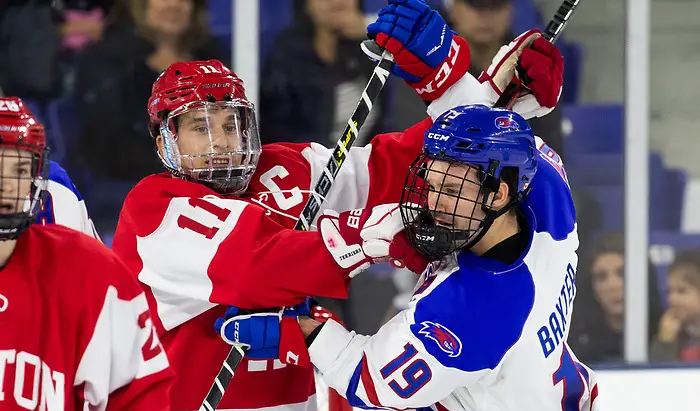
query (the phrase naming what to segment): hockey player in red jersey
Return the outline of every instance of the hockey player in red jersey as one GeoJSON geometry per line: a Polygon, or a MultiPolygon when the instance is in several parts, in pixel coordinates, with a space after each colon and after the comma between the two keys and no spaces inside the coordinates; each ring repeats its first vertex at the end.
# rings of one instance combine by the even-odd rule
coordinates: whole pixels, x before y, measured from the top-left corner
{"type": "MultiPolygon", "coordinates": [[[[253,106],[246,98],[242,81],[221,63],[215,60],[173,64],[155,81],[148,107],[156,150],[168,172],[146,177],[126,197],[112,247],[144,285],[153,311],[157,316],[155,323],[179,381],[171,395],[174,410],[198,410],[229,349],[212,330],[213,321],[224,314],[227,304],[254,310],[302,303],[307,295],[345,298],[348,279],[376,261],[397,260],[415,270],[422,270],[422,259],[407,245],[400,216],[389,204],[399,202],[404,185],[405,171],[422,149],[424,133],[432,123],[430,117],[403,132],[376,136],[366,147],[352,148],[323,205],[326,212],[339,211],[318,231],[293,231],[293,227],[332,150],[314,143],[260,145],[253,106]]],[[[378,39],[396,58],[395,74],[404,78],[433,109],[449,108],[455,93],[466,92],[475,104],[487,100],[480,83],[468,75],[469,49],[465,41],[450,32],[441,17],[426,6],[420,10],[406,10],[405,24],[427,28],[409,41],[385,36],[378,39]]],[[[248,409],[305,410],[314,408],[313,370],[287,365],[279,360],[255,359],[248,355],[240,365],[219,407],[223,409],[248,409]]],[[[523,49],[508,54],[508,58],[517,57],[523,49]]]]}
{"type": "Polygon", "coordinates": [[[46,186],[48,159],[44,131],[19,99],[2,99],[0,106],[0,410],[15,410],[169,410],[172,372],[151,321],[146,298],[138,284],[114,254],[98,241],[79,232],[62,226],[32,224],[39,207],[41,190],[46,186]]]}

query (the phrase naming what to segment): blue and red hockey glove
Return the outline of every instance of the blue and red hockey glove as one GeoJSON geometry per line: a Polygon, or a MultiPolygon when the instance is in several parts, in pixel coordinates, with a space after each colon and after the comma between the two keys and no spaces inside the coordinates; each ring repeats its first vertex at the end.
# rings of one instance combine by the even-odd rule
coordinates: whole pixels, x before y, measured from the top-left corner
{"type": "Polygon", "coordinates": [[[342,325],[342,321],[330,311],[320,306],[312,298],[308,298],[302,303],[279,311],[269,312],[251,312],[234,307],[229,307],[224,316],[219,318],[215,321],[215,329],[224,341],[232,345],[238,345],[248,349],[246,356],[253,359],[279,359],[284,363],[307,367],[311,364],[304,336],[298,323],[299,316],[307,316],[321,323],[332,319],[342,325]]]}
{"type": "Polygon", "coordinates": [[[238,345],[247,349],[246,356],[255,359],[279,359],[284,363],[302,366],[310,366],[310,360],[304,337],[298,323],[298,316],[311,316],[311,300],[307,298],[305,302],[276,312],[251,312],[242,310],[237,307],[229,307],[224,316],[219,318],[215,321],[215,329],[224,341],[232,345],[238,345]]]}
{"type": "MultiPolygon", "coordinates": [[[[422,0],[389,0],[389,5],[380,10],[377,21],[367,26],[368,35],[382,47],[393,54],[396,63],[392,72],[403,79],[426,101],[433,101],[440,97],[448,88],[456,82],[468,71],[470,64],[470,51],[467,42],[452,31],[438,12],[432,9],[422,0]]],[[[380,56],[363,48],[370,58],[377,60],[380,56]]]]}

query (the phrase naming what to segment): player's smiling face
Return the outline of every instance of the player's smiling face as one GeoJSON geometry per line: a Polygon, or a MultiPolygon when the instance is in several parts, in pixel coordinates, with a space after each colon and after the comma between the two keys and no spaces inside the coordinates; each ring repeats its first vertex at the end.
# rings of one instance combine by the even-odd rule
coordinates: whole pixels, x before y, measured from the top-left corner
{"type": "Polygon", "coordinates": [[[0,197],[0,214],[10,214],[24,211],[25,205],[28,201],[32,187],[32,164],[33,154],[28,151],[16,148],[2,148],[0,151],[0,169],[2,172],[2,177],[0,197]]]}
{"type": "MultiPolygon", "coordinates": [[[[242,136],[241,117],[235,108],[225,108],[211,107],[203,110],[196,110],[187,112],[179,116],[178,136],[177,138],[179,150],[182,155],[197,155],[233,152],[242,150],[242,136]]],[[[203,158],[199,158],[204,163],[209,160],[203,158]]],[[[205,163],[197,166],[206,166],[205,163]]]]}
{"type": "MultiPolygon", "coordinates": [[[[176,144],[180,155],[183,169],[188,170],[201,170],[219,168],[224,168],[241,164],[243,156],[239,153],[246,148],[248,131],[245,130],[244,109],[223,104],[206,104],[186,111],[173,117],[168,120],[168,127],[174,138],[172,144],[176,144]]],[[[163,154],[164,150],[163,136],[159,136],[156,143],[163,154]]]]}
{"type": "Polygon", "coordinates": [[[428,197],[428,205],[438,225],[457,230],[468,230],[473,231],[478,229],[485,215],[478,202],[482,197],[478,169],[464,164],[437,160],[430,160],[425,178],[429,190],[428,197]]]}

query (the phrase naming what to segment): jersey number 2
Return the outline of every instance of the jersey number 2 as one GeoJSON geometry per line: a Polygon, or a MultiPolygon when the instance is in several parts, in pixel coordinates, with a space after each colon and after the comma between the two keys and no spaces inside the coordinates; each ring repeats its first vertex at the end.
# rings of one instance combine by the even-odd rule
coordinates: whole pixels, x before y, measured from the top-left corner
{"type": "Polygon", "coordinates": [[[385,380],[389,377],[396,371],[410,361],[410,365],[406,366],[401,374],[405,384],[401,383],[396,379],[391,380],[388,384],[391,389],[400,397],[405,399],[411,397],[431,380],[432,374],[430,367],[423,359],[419,358],[413,359],[418,352],[412,344],[408,343],[404,346],[404,350],[402,353],[387,364],[379,371],[385,380]]]}
{"type": "Polygon", "coordinates": [[[574,360],[567,346],[564,345],[560,361],[560,367],[552,374],[554,386],[562,382],[563,386],[563,393],[561,405],[563,411],[580,411],[580,403],[586,388],[584,380],[588,377],[586,369],[574,360]]]}
{"type": "MultiPolygon", "coordinates": [[[[184,215],[179,215],[177,221],[178,227],[190,230],[202,235],[208,239],[212,239],[220,229],[217,227],[210,227],[196,221],[189,217],[184,215]]],[[[231,212],[230,210],[219,206],[201,198],[191,198],[187,201],[191,207],[202,209],[217,217],[222,223],[227,219],[231,212]]]]}

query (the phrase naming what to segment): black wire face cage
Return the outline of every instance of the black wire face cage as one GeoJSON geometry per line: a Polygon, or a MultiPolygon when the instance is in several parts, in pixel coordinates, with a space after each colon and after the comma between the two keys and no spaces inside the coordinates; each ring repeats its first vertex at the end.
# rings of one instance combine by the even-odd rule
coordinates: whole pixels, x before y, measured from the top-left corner
{"type": "Polygon", "coordinates": [[[422,153],[410,166],[401,200],[400,207],[402,218],[412,245],[426,256],[438,260],[458,250],[471,247],[482,238],[492,223],[503,211],[496,212],[491,209],[494,197],[491,193],[498,191],[500,180],[493,175],[498,163],[493,161],[486,173],[479,167],[456,162],[447,158],[430,157],[422,153]]]}
{"type": "Polygon", "coordinates": [[[41,156],[19,145],[15,146],[0,146],[0,212],[0,241],[16,239],[33,223],[42,201],[47,180],[48,167],[46,161],[48,157],[46,148],[41,156]]]}

